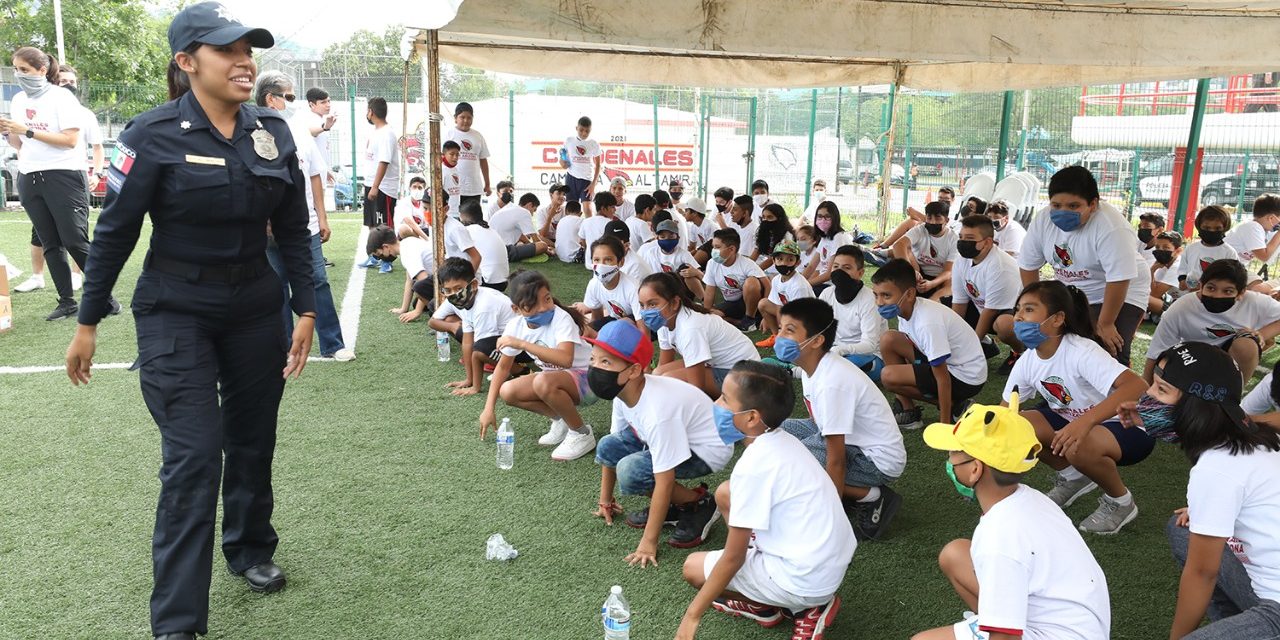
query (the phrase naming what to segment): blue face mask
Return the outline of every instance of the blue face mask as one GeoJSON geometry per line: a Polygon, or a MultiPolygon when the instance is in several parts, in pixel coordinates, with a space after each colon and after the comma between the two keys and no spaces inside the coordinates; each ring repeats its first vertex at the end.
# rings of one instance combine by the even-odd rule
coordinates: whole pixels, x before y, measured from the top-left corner
{"type": "Polygon", "coordinates": [[[1040,328],[1040,323],[1025,321],[1015,321],[1014,332],[1016,338],[1020,341],[1029,349],[1035,349],[1041,344],[1049,338],[1040,328]]]}
{"type": "Polygon", "coordinates": [[[539,328],[551,322],[554,316],[556,308],[554,305],[551,309],[531,316],[527,316],[525,320],[529,327],[534,328],[539,328]]]}
{"type": "Polygon", "coordinates": [[[775,339],[774,350],[776,358],[785,363],[792,363],[801,356],[801,345],[796,341],[787,337],[778,337],[775,339]]]}
{"type": "Polygon", "coordinates": [[[1081,225],[1081,213],[1074,211],[1050,209],[1050,217],[1053,224],[1062,230],[1068,232],[1075,230],[1081,225]]]}
{"type": "Polygon", "coordinates": [[[734,424],[734,419],[735,413],[717,404],[713,404],[713,409],[714,419],[718,434],[724,443],[731,445],[747,437],[734,424]]]}
{"type": "Polygon", "coordinates": [[[879,315],[887,321],[899,316],[901,312],[900,302],[906,295],[905,291],[898,302],[883,305],[879,305],[877,308],[879,315]]]}
{"type": "Polygon", "coordinates": [[[677,248],[679,241],[677,237],[672,239],[658,239],[657,244],[664,253],[671,253],[677,248]]]}
{"type": "Polygon", "coordinates": [[[721,253],[720,249],[712,249],[711,260],[718,264],[724,264],[726,260],[721,253]]]}
{"type": "Polygon", "coordinates": [[[661,308],[655,308],[642,310],[641,314],[641,318],[646,327],[655,332],[656,332],[667,325],[667,318],[663,316],[661,308]]]}

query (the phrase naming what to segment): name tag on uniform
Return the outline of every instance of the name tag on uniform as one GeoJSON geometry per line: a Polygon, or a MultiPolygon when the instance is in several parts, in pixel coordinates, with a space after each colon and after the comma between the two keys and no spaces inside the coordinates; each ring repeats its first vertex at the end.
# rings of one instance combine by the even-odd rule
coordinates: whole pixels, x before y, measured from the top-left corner
{"type": "Polygon", "coordinates": [[[225,166],[226,162],[224,158],[218,157],[211,157],[192,155],[186,155],[185,158],[186,162],[196,164],[219,166],[225,166]]]}

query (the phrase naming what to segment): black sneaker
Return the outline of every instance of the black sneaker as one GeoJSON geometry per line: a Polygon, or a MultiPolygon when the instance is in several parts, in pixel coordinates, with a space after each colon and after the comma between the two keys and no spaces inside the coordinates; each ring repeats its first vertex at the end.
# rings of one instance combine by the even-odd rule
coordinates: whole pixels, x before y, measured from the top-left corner
{"type": "Polygon", "coordinates": [[[1009,355],[997,370],[997,374],[1006,376],[1010,374],[1013,368],[1021,354],[1011,350],[1009,355]]]}
{"type": "Polygon", "coordinates": [[[984,355],[984,359],[990,359],[1000,354],[1000,347],[993,341],[985,341],[979,341],[984,355]]]}
{"type": "Polygon", "coordinates": [[[325,259],[324,257],[324,266],[327,267],[334,267],[335,263],[331,260],[326,257],[325,259]]]}
{"type": "MultiPolygon", "coordinates": [[[[627,526],[638,529],[644,529],[647,525],[650,508],[646,507],[638,511],[627,513],[624,521],[627,526]]],[[[677,505],[671,504],[668,508],[663,525],[664,527],[677,525],[679,518],[679,509],[677,505]]]]}
{"type": "Polygon", "coordinates": [[[705,541],[708,534],[713,525],[720,517],[715,500],[714,495],[706,491],[705,487],[701,489],[701,497],[692,503],[680,506],[676,528],[669,537],[668,544],[676,548],[692,548],[700,545],[705,541]]]}
{"type": "Polygon", "coordinates": [[[112,316],[118,315],[121,311],[122,308],[119,302],[111,295],[108,300],[109,307],[107,315],[112,316]]]}
{"type": "Polygon", "coordinates": [[[917,430],[923,428],[922,417],[922,413],[920,407],[913,407],[910,409],[904,409],[901,404],[895,400],[894,409],[894,414],[897,425],[904,430],[917,430]]]}
{"type": "Polygon", "coordinates": [[[69,301],[61,301],[55,309],[46,317],[46,321],[56,321],[75,316],[78,314],[78,304],[73,300],[69,301]]]}
{"type": "Polygon", "coordinates": [[[877,540],[881,538],[901,506],[902,497],[887,486],[881,486],[880,491],[880,496],[876,501],[868,503],[858,503],[855,513],[856,519],[852,524],[859,539],[877,540]]]}

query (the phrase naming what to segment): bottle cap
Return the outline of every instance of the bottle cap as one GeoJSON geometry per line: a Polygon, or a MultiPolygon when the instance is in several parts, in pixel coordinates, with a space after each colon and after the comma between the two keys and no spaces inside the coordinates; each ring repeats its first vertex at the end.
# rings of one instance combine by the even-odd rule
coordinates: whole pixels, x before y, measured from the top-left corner
{"type": "Polygon", "coordinates": [[[622,591],[622,587],[618,585],[614,585],[611,589],[611,593],[615,595],[621,595],[622,591]]]}

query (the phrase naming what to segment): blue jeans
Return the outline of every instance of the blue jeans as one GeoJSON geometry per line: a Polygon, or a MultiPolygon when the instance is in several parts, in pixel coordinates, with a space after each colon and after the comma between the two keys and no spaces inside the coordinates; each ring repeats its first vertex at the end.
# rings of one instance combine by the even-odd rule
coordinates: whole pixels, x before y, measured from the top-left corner
{"type": "MultiPolygon", "coordinates": [[[[880,471],[873,462],[859,447],[846,444],[845,485],[870,488],[884,486],[896,480],[880,471]]],[[[788,419],[782,423],[781,429],[798,438],[825,469],[827,462],[827,451],[825,438],[814,421],[810,419],[788,419]]]]}
{"type": "MultiPolygon", "coordinates": [[[[1259,599],[1253,590],[1250,578],[1239,560],[1228,547],[1223,553],[1216,585],[1208,607],[1207,614],[1210,624],[1187,636],[1187,640],[1231,640],[1243,638],[1254,640],[1274,640],[1280,637],[1280,602],[1259,599]]],[[[1188,528],[1177,526],[1175,516],[1166,524],[1166,535],[1169,540],[1172,552],[1179,566],[1185,566],[1188,551],[1190,532],[1188,528]]]]}
{"type": "Polygon", "coordinates": [[[879,384],[881,371],[884,367],[884,363],[880,356],[873,354],[848,354],[842,357],[850,362],[864,371],[873,382],[879,384]]]}
{"type": "MultiPolygon", "coordinates": [[[[638,437],[631,427],[619,432],[610,434],[600,439],[596,449],[596,462],[606,467],[615,468],[617,476],[617,487],[622,495],[651,495],[656,484],[650,452],[647,447],[638,437]]],[[[674,469],[676,479],[687,479],[701,477],[712,473],[711,468],[695,454],[691,453],[690,457],[674,469]]]]}
{"type": "MultiPolygon", "coordinates": [[[[327,357],[344,348],[342,332],[327,276],[320,234],[311,235],[311,254],[315,287],[317,316],[315,324],[321,355],[327,357]]],[[[286,271],[278,248],[274,242],[269,242],[267,252],[268,261],[280,277],[284,293],[285,302],[282,313],[286,334],[290,340],[293,332],[293,315],[289,303],[289,288],[286,271]]]]}

